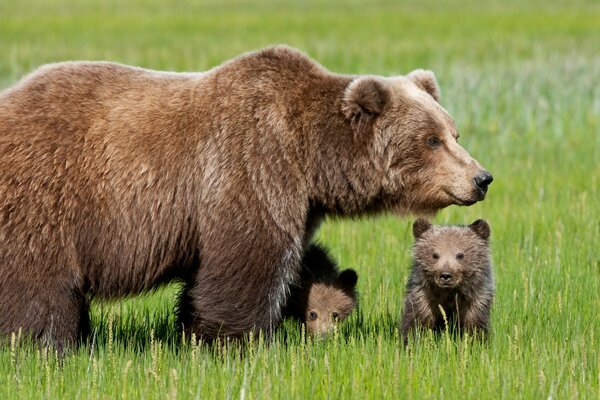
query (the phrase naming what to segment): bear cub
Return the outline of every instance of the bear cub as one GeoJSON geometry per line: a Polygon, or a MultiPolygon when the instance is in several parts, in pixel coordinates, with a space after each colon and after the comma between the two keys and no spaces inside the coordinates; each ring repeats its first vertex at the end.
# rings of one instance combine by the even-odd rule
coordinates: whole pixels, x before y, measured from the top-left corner
{"type": "Polygon", "coordinates": [[[489,318],[495,291],[494,279],[490,259],[489,241],[490,227],[485,220],[480,219],[467,226],[435,226],[423,219],[417,219],[412,227],[415,240],[413,248],[413,261],[412,272],[408,282],[401,322],[401,333],[406,344],[409,335],[413,330],[430,329],[437,331],[445,330],[447,322],[449,330],[485,336],[489,329],[489,318]]]}
{"type": "Polygon", "coordinates": [[[337,323],[348,317],[356,307],[357,301],[356,284],[359,276],[353,269],[346,269],[339,272],[337,265],[325,248],[317,244],[311,244],[303,257],[301,274],[298,284],[292,286],[283,316],[295,318],[305,323],[308,333],[313,336],[325,336],[332,332],[337,323]]]}

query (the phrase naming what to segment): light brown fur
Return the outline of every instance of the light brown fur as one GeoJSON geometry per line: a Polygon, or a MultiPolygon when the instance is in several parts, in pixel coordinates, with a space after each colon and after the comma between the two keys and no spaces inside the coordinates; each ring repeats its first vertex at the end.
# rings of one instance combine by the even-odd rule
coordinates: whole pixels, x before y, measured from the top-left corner
{"type": "Polygon", "coordinates": [[[352,312],[356,306],[357,302],[356,284],[358,279],[357,273],[351,269],[346,269],[340,272],[335,261],[324,247],[313,242],[304,254],[299,282],[291,286],[291,292],[283,312],[284,316],[294,317],[306,324],[308,333],[314,336],[325,336],[333,331],[338,323],[347,318],[352,312]]]}
{"type": "Polygon", "coordinates": [[[237,336],[254,329],[271,330],[279,321],[290,283],[297,279],[304,249],[325,215],[353,216],[389,210],[401,213],[430,213],[452,204],[470,204],[483,198],[488,185],[473,185],[473,178],[482,174],[482,167],[455,142],[456,129],[449,115],[414,77],[347,76],[331,73],[298,51],[282,46],[243,55],[205,73],[164,73],[105,62],[71,62],[43,66],[0,95],[0,334],[23,329],[34,337],[62,346],[72,342],[88,328],[87,301],[91,296],[109,298],[139,293],[176,278],[186,282],[180,305],[181,324],[205,337],[237,336]],[[430,143],[434,135],[441,145],[430,143]]]}
{"type": "Polygon", "coordinates": [[[480,219],[468,226],[433,226],[427,221],[420,219],[414,223],[415,244],[413,248],[414,262],[411,275],[407,287],[401,324],[401,332],[406,342],[412,330],[427,329],[441,330],[447,327],[463,332],[488,334],[489,328],[489,318],[495,291],[494,279],[489,254],[489,240],[490,230],[486,221],[480,219]]]}
{"type": "Polygon", "coordinates": [[[324,283],[315,283],[310,286],[310,291],[308,297],[308,302],[306,314],[304,319],[309,333],[316,336],[325,336],[331,333],[335,328],[336,324],[346,319],[356,307],[356,295],[343,290],[338,287],[324,283]]]}

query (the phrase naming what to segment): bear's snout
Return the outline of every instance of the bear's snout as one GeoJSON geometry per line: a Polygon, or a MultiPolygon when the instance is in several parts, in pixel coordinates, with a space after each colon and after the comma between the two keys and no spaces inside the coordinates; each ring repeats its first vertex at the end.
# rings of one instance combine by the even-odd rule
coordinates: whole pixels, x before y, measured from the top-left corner
{"type": "Polygon", "coordinates": [[[461,284],[462,280],[462,272],[457,266],[446,263],[435,273],[434,278],[435,284],[440,288],[445,289],[449,289],[457,287],[461,284]]]}
{"type": "Polygon", "coordinates": [[[447,282],[451,280],[452,276],[453,275],[449,272],[444,272],[440,274],[440,280],[443,282],[447,282]]]}
{"type": "Polygon", "coordinates": [[[473,182],[478,192],[480,200],[484,199],[488,189],[489,184],[491,184],[493,180],[493,176],[487,171],[483,170],[478,175],[473,178],[473,182]]]}

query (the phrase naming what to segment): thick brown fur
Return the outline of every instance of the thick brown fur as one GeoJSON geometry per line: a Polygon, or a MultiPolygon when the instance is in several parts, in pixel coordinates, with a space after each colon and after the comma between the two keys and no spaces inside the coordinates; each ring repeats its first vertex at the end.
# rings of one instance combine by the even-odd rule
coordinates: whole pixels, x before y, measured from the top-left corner
{"type": "Polygon", "coordinates": [[[313,243],[308,248],[303,259],[299,283],[292,285],[290,295],[283,312],[284,317],[293,317],[301,321],[305,324],[309,334],[317,336],[324,336],[332,332],[337,323],[342,321],[348,317],[356,307],[357,301],[356,285],[358,276],[353,269],[346,269],[340,272],[336,263],[324,247],[313,243]]]}
{"type": "Polygon", "coordinates": [[[419,218],[413,225],[415,240],[413,251],[414,262],[411,275],[408,282],[401,322],[401,332],[406,342],[412,330],[427,329],[442,330],[447,327],[451,330],[487,335],[489,329],[489,319],[495,291],[495,287],[489,252],[489,241],[490,229],[486,221],[478,220],[467,226],[434,226],[425,220],[419,218]]]}
{"type": "Polygon", "coordinates": [[[452,119],[414,77],[349,76],[332,73],[301,53],[284,45],[242,55],[205,73],[164,73],[106,62],[69,62],[43,66],[0,95],[0,334],[23,329],[36,338],[61,346],[74,342],[87,325],[87,301],[90,297],[111,298],[139,293],[176,278],[186,281],[182,321],[202,337],[235,336],[254,330],[270,331],[281,319],[281,307],[299,273],[304,250],[325,215],[354,216],[383,211],[429,214],[452,204],[468,205],[484,198],[485,191],[472,182],[483,168],[456,143],[457,131],[452,119]]]}

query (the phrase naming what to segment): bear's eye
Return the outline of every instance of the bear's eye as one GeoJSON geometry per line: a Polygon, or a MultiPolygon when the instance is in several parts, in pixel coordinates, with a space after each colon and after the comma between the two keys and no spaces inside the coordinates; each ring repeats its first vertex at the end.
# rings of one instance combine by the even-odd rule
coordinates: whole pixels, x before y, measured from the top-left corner
{"type": "Polygon", "coordinates": [[[432,136],[427,139],[427,141],[428,145],[432,148],[436,148],[440,146],[441,143],[439,138],[436,136],[432,136]]]}
{"type": "Polygon", "coordinates": [[[433,253],[432,255],[433,259],[437,260],[437,259],[441,258],[440,257],[438,253],[433,253]]]}
{"type": "Polygon", "coordinates": [[[462,260],[464,257],[464,253],[460,252],[462,253],[458,253],[456,256],[456,257],[458,260],[462,260]]]}
{"type": "Polygon", "coordinates": [[[313,321],[317,319],[317,313],[313,311],[312,310],[309,314],[309,318],[312,322],[313,321]]]}
{"type": "Polygon", "coordinates": [[[332,313],[332,318],[334,321],[338,319],[339,315],[337,312],[333,312],[335,313],[332,313]]]}

